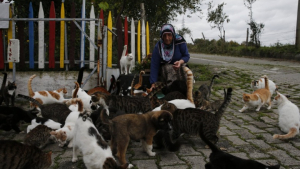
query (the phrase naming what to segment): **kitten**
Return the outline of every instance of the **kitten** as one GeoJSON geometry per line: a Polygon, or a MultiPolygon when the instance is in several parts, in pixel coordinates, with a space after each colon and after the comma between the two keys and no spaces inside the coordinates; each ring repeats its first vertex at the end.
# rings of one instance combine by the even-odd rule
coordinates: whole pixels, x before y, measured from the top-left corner
{"type": "Polygon", "coordinates": [[[257,162],[253,160],[245,159],[240,158],[224,152],[220,150],[217,146],[210,142],[205,135],[206,129],[203,129],[204,125],[202,124],[201,123],[201,128],[203,128],[199,133],[200,136],[203,141],[209,146],[212,151],[212,152],[209,156],[209,162],[205,164],[205,168],[208,169],[279,169],[281,165],[271,166],[267,166],[261,163],[257,162]]]}
{"type": "Polygon", "coordinates": [[[202,102],[205,101],[209,101],[211,93],[212,88],[214,81],[214,80],[217,76],[219,79],[219,76],[218,75],[214,75],[212,78],[209,87],[207,84],[203,84],[199,87],[197,91],[195,91],[194,96],[193,95],[195,101],[195,105],[198,109],[199,108],[202,106],[202,102]]]}
{"type": "Polygon", "coordinates": [[[69,142],[68,146],[69,148],[73,146],[73,140],[75,132],[75,124],[78,117],[81,111],[83,111],[83,103],[81,99],[77,98],[73,98],[66,102],[66,104],[78,104],[78,109],[74,111],[71,112],[66,119],[65,123],[63,127],[57,130],[51,132],[50,134],[55,137],[58,142],[59,142],[59,146],[63,146],[68,142],[69,142]]]}
{"type": "Polygon", "coordinates": [[[251,94],[243,94],[243,100],[245,103],[244,107],[238,111],[241,112],[242,112],[249,108],[251,106],[257,106],[256,111],[259,111],[261,107],[267,103],[268,103],[268,108],[266,109],[271,109],[271,94],[269,90],[268,79],[265,75],[264,80],[265,78],[265,88],[259,89],[258,89],[251,94]]]}
{"type": "Polygon", "coordinates": [[[12,129],[16,132],[18,133],[21,132],[19,125],[20,121],[25,121],[26,123],[30,123],[32,119],[36,118],[38,111],[35,109],[31,109],[33,110],[26,111],[21,108],[17,107],[14,107],[0,106],[0,114],[3,115],[8,116],[10,121],[5,124],[7,125],[3,125],[0,129],[7,131],[11,130],[12,129]]]}
{"type": "MultiPolygon", "coordinates": [[[[82,104],[79,104],[79,108],[80,114],[76,121],[74,137],[73,142],[74,146],[73,147],[73,155],[72,162],[76,162],[78,160],[77,156],[77,152],[79,149],[82,154],[85,165],[88,169],[95,168],[104,169],[108,168],[115,169],[125,169],[128,167],[128,163],[121,166],[118,165],[113,156],[110,147],[99,133],[93,123],[87,112],[83,110],[82,104]]],[[[78,101],[72,99],[70,102],[71,104],[78,103],[78,101]]]]}
{"type": "MultiPolygon", "coordinates": [[[[263,75],[259,80],[255,80],[251,81],[251,87],[253,90],[262,89],[260,88],[265,88],[265,84],[264,77],[268,77],[265,75],[263,75]]],[[[273,81],[268,79],[268,84],[271,95],[272,96],[275,92],[278,89],[276,85],[273,81]]]]}
{"type": "Polygon", "coordinates": [[[45,169],[49,168],[52,162],[52,161],[51,157],[52,153],[51,151],[47,153],[41,151],[39,148],[32,146],[25,145],[16,141],[10,140],[0,140],[0,168],[7,169],[11,169],[13,168],[20,169],[24,168],[29,169],[45,169]]]}
{"type": "MultiPolygon", "coordinates": [[[[63,126],[64,124],[66,119],[68,115],[69,115],[71,111],[67,105],[62,103],[45,104],[45,105],[40,104],[38,101],[28,96],[22,95],[23,94],[18,94],[18,97],[20,97],[32,102],[36,105],[38,106],[41,111],[42,116],[43,118],[52,119],[52,120],[62,124],[63,126]]],[[[30,122],[32,119],[29,121],[30,122]]]]}
{"type": "Polygon", "coordinates": [[[4,100],[5,103],[7,107],[8,105],[9,107],[9,101],[11,101],[11,105],[14,106],[15,96],[15,91],[17,88],[17,87],[15,83],[16,82],[12,82],[8,81],[8,85],[6,86],[5,87],[7,77],[7,73],[5,72],[3,72],[4,75],[1,88],[0,101],[0,106],[4,100]]]}
{"type": "Polygon", "coordinates": [[[156,83],[156,88],[150,93],[146,96],[145,97],[135,96],[134,97],[126,96],[107,95],[99,92],[95,93],[91,98],[92,102],[92,109],[96,109],[96,105],[100,104],[102,106],[106,109],[110,108],[108,107],[113,107],[126,113],[135,113],[133,114],[140,113],[145,113],[152,110],[154,108],[151,106],[151,102],[150,100],[154,94],[163,88],[166,85],[163,83],[156,83]]]}
{"type": "Polygon", "coordinates": [[[45,91],[39,91],[33,92],[31,85],[32,80],[37,76],[35,75],[33,75],[29,78],[28,83],[28,88],[29,96],[35,99],[41,104],[46,104],[59,103],[63,103],[63,102],[68,99],[63,98],[65,97],[63,96],[67,94],[67,89],[65,88],[61,88],[57,90],[52,91],[48,91],[44,90],[45,91]]]}
{"type": "Polygon", "coordinates": [[[278,105],[279,121],[279,126],[281,130],[282,131],[288,134],[284,135],[281,135],[277,134],[273,135],[273,138],[276,139],[287,139],[295,137],[299,132],[300,120],[299,109],[295,104],[288,100],[286,96],[277,92],[277,95],[272,102],[278,105]]]}
{"type": "Polygon", "coordinates": [[[121,74],[123,74],[127,75],[128,73],[131,74],[132,66],[133,68],[132,64],[133,56],[132,54],[128,54],[127,56],[125,55],[127,50],[127,45],[124,45],[124,47],[122,55],[120,61],[120,66],[121,74]]]}
{"type": "Polygon", "coordinates": [[[224,100],[222,105],[221,106],[215,114],[212,113],[204,110],[194,108],[178,109],[177,108],[174,104],[170,103],[164,104],[161,108],[161,110],[166,110],[170,111],[173,115],[173,119],[172,123],[173,129],[173,138],[177,138],[183,133],[189,134],[192,135],[199,135],[200,129],[200,125],[203,125],[205,133],[205,135],[208,139],[214,143],[218,142],[217,132],[219,128],[221,118],[231,100],[232,90],[232,88],[228,88],[226,93],[224,93],[226,99],[224,100]]]}
{"type": "Polygon", "coordinates": [[[33,146],[37,147],[41,149],[45,147],[49,142],[50,136],[51,136],[50,133],[52,130],[52,129],[44,125],[39,125],[33,129],[28,133],[26,135],[24,139],[24,144],[27,145],[33,146]]]}
{"type": "Polygon", "coordinates": [[[46,126],[54,130],[59,129],[62,127],[62,124],[61,124],[50,119],[43,118],[39,117],[36,117],[36,118],[32,120],[30,125],[27,126],[27,133],[31,132],[29,131],[31,130],[38,126],[38,125],[42,125],[41,124],[46,126]]]}

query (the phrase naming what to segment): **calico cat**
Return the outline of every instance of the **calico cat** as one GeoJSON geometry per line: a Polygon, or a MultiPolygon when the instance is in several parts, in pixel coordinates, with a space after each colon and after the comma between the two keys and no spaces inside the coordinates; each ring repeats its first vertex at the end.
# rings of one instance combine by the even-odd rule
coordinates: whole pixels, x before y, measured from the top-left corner
{"type": "Polygon", "coordinates": [[[77,153],[79,149],[82,154],[85,165],[88,169],[94,168],[107,169],[125,169],[128,167],[128,163],[121,166],[118,165],[113,156],[110,147],[99,133],[93,123],[87,112],[83,110],[83,105],[78,103],[78,100],[73,100],[69,101],[73,104],[78,104],[80,113],[80,114],[76,121],[73,145],[73,153],[72,162],[76,162],[78,160],[77,153]]]}
{"type": "Polygon", "coordinates": [[[28,96],[22,95],[23,94],[18,94],[18,97],[20,97],[27,100],[32,102],[40,108],[41,112],[43,118],[52,119],[52,120],[62,124],[63,126],[65,122],[65,121],[67,117],[70,113],[71,111],[67,105],[63,103],[43,104],[45,105],[40,104],[37,100],[36,100],[28,96]]]}
{"type": "Polygon", "coordinates": [[[224,152],[220,150],[217,146],[210,142],[205,135],[205,133],[206,129],[203,128],[203,124],[201,124],[201,130],[199,134],[202,140],[209,146],[212,151],[212,152],[209,156],[209,162],[205,164],[205,168],[208,169],[279,169],[280,165],[271,166],[267,166],[263,164],[253,160],[247,159],[243,159],[224,152]]]}
{"type": "Polygon", "coordinates": [[[8,81],[8,85],[6,87],[7,73],[5,72],[3,72],[4,75],[1,88],[0,101],[0,106],[4,100],[5,103],[7,107],[8,105],[9,107],[9,101],[11,101],[11,105],[14,106],[15,96],[15,91],[17,88],[16,84],[14,83],[16,82],[12,82],[8,81]]]}
{"type": "Polygon", "coordinates": [[[124,47],[120,61],[120,66],[121,74],[123,74],[127,75],[129,73],[130,75],[133,66],[132,64],[133,56],[132,54],[128,54],[126,57],[127,45],[124,45],[124,47]]]}
{"type": "Polygon", "coordinates": [[[144,97],[136,96],[131,97],[129,96],[125,96],[107,95],[103,93],[98,92],[96,93],[91,96],[92,104],[92,109],[96,109],[96,106],[99,104],[105,108],[106,109],[110,108],[108,107],[113,107],[126,113],[135,113],[133,114],[140,113],[145,113],[152,110],[151,103],[150,99],[151,99],[153,95],[166,85],[164,83],[160,83],[156,82],[156,88],[150,93],[148,95],[144,97]]]}
{"type": "Polygon", "coordinates": [[[51,136],[50,133],[52,130],[52,129],[44,125],[39,125],[33,129],[28,133],[26,135],[24,139],[24,144],[27,145],[33,146],[37,147],[41,149],[45,147],[49,142],[50,136],[51,136]]]}
{"type": "Polygon", "coordinates": [[[208,139],[214,143],[218,142],[217,132],[219,128],[221,118],[231,100],[232,92],[232,88],[228,88],[226,93],[224,93],[226,99],[223,102],[223,103],[216,113],[214,114],[210,112],[203,110],[195,108],[177,109],[177,108],[174,104],[170,103],[165,103],[167,104],[162,105],[161,110],[167,110],[173,114],[173,119],[172,123],[173,129],[173,138],[177,138],[181,135],[180,134],[184,133],[192,135],[199,135],[200,131],[200,125],[203,125],[203,130],[205,131],[205,135],[208,139]]]}
{"type": "MultiPolygon", "coordinates": [[[[265,88],[265,84],[264,77],[268,77],[265,75],[263,75],[259,80],[255,80],[251,81],[251,87],[253,90],[253,91],[258,89],[265,88]]],[[[275,92],[278,89],[276,85],[273,81],[268,79],[268,84],[271,95],[272,96],[275,92]]]]}
{"type": "Polygon", "coordinates": [[[25,145],[16,141],[10,140],[0,140],[0,168],[5,169],[46,169],[50,167],[52,163],[52,159],[51,158],[52,152],[45,153],[38,148],[34,146],[31,146],[25,145]]]}
{"type": "Polygon", "coordinates": [[[243,100],[245,103],[242,109],[239,110],[239,112],[242,112],[249,108],[251,106],[257,106],[256,111],[259,111],[261,107],[267,103],[268,103],[268,108],[266,109],[271,109],[271,94],[269,90],[268,79],[265,75],[264,80],[265,78],[265,88],[259,89],[258,89],[251,94],[243,94],[243,100]]]}
{"type": "Polygon", "coordinates": [[[0,126],[0,129],[7,131],[11,130],[12,129],[16,132],[18,133],[21,132],[19,125],[20,121],[25,121],[26,123],[30,123],[32,119],[36,118],[38,112],[36,109],[28,110],[30,111],[22,110],[24,109],[18,107],[14,107],[0,106],[0,114],[8,117],[9,123],[7,120],[4,126],[3,124],[1,128],[0,126]]]}
{"type": "Polygon", "coordinates": [[[43,118],[39,117],[36,117],[36,118],[32,120],[30,125],[27,126],[27,133],[31,132],[29,131],[31,130],[38,126],[38,125],[42,125],[41,124],[46,126],[54,130],[58,129],[62,127],[62,124],[61,124],[50,119],[43,118]]]}
{"type": "Polygon", "coordinates": [[[203,84],[199,87],[197,91],[195,91],[194,96],[193,95],[195,101],[195,105],[198,109],[199,108],[202,106],[202,102],[205,101],[209,101],[211,93],[212,88],[214,81],[214,80],[217,76],[219,79],[219,76],[218,75],[214,75],[212,78],[209,87],[207,84],[203,84]]]}
{"type": "Polygon", "coordinates": [[[28,88],[29,96],[35,99],[36,100],[41,104],[47,104],[58,103],[62,103],[66,100],[68,100],[69,99],[65,99],[64,96],[65,95],[67,94],[67,89],[65,88],[61,88],[57,90],[52,91],[48,91],[44,90],[45,91],[39,91],[33,92],[31,85],[32,80],[37,76],[35,75],[33,75],[29,78],[28,83],[28,88]]]}
{"type": "Polygon", "coordinates": [[[295,104],[288,100],[286,96],[277,92],[277,95],[272,102],[278,105],[279,121],[279,126],[281,130],[282,131],[288,134],[283,135],[275,134],[273,136],[274,139],[287,139],[295,137],[299,132],[300,121],[299,108],[295,104]]]}

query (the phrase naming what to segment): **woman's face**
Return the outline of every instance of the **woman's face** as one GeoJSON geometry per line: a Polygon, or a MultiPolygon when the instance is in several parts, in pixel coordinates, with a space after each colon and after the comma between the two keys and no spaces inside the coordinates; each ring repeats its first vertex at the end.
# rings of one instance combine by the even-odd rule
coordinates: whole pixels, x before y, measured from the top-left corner
{"type": "Polygon", "coordinates": [[[172,43],[173,38],[172,33],[164,33],[162,37],[164,44],[168,45],[172,43]]]}

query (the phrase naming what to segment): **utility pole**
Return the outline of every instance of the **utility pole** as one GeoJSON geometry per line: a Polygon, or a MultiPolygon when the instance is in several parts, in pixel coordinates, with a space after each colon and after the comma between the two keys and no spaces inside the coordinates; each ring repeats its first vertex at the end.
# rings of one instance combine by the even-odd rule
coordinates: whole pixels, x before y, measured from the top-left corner
{"type": "Polygon", "coordinates": [[[295,47],[298,49],[300,49],[300,0],[298,0],[298,6],[297,19],[296,28],[296,32],[295,47]]]}

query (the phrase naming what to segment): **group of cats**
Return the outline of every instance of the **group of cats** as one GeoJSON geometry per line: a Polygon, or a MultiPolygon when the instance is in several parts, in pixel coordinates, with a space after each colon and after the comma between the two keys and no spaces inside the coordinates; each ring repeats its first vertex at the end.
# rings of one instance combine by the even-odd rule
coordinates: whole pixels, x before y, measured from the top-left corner
{"type": "MultiPolygon", "coordinates": [[[[169,86],[161,82],[157,82],[155,90],[141,94],[134,94],[134,90],[139,90],[142,85],[140,79],[138,84],[131,84],[131,96],[122,96],[119,88],[115,94],[100,86],[94,88],[87,91],[80,88],[81,80],[75,81],[75,88],[72,92],[72,99],[67,99],[63,97],[66,92],[63,88],[53,91],[40,91],[32,92],[31,83],[35,75],[31,76],[28,82],[28,86],[29,96],[19,95],[17,96],[31,101],[31,105],[35,107],[33,112],[27,113],[31,123],[27,129],[27,133],[24,140],[24,144],[12,141],[1,141],[0,148],[0,153],[8,153],[7,146],[14,147],[10,145],[20,146],[38,157],[34,161],[27,158],[20,159],[23,168],[28,168],[38,166],[37,168],[48,168],[51,164],[51,153],[43,153],[39,148],[45,147],[50,140],[58,142],[60,147],[66,145],[73,148],[73,163],[78,160],[77,156],[78,150],[82,153],[83,160],[87,168],[130,168],[134,166],[126,162],[126,152],[130,140],[141,141],[144,150],[150,156],[154,156],[156,152],[152,152],[154,141],[157,146],[164,146],[170,151],[176,151],[180,148],[179,138],[183,133],[193,135],[199,135],[202,139],[212,150],[210,157],[210,162],[205,165],[205,167],[214,169],[221,168],[229,168],[233,169],[238,168],[279,168],[279,166],[267,166],[252,160],[245,160],[235,157],[216,148],[214,144],[218,142],[217,132],[219,128],[221,118],[231,100],[232,92],[232,88],[224,89],[224,99],[221,101],[210,102],[209,99],[213,82],[218,75],[213,77],[209,86],[205,84],[200,86],[196,92],[192,94],[193,80],[193,74],[187,67],[184,70],[187,76],[186,82],[175,81],[169,86]],[[160,99],[154,95],[160,90],[165,91],[165,97],[160,99]],[[37,111],[38,110],[43,117],[36,117],[37,111]],[[106,142],[110,139],[110,145],[106,142]],[[118,162],[115,159],[117,156],[118,162]]],[[[11,168],[6,166],[13,164],[0,161],[0,168],[11,168]]],[[[284,96],[278,95],[274,98],[279,102],[284,96]]],[[[9,156],[11,158],[17,154],[17,151],[9,156]]],[[[82,78],[83,68],[78,76],[82,78]]]]}

